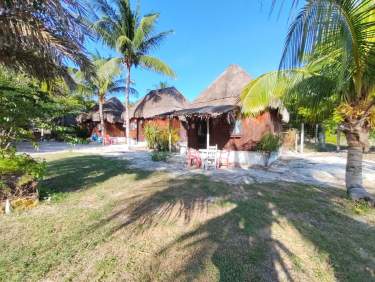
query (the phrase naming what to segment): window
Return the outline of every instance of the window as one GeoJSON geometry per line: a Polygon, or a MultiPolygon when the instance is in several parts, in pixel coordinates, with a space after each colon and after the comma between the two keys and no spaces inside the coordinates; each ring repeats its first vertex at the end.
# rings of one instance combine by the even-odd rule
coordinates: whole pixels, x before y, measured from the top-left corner
{"type": "Polygon", "coordinates": [[[136,121],[132,121],[131,123],[130,121],[130,130],[136,130],[137,128],[137,122],[136,121]]]}
{"type": "Polygon", "coordinates": [[[234,136],[241,136],[242,134],[243,129],[242,126],[242,121],[240,120],[236,120],[234,126],[233,130],[231,135],[234,136]]]}

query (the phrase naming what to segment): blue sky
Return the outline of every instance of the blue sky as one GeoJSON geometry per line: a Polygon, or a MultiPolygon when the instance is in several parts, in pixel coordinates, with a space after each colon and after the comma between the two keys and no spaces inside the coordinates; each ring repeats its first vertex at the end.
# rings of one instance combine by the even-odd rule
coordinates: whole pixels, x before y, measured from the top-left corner
{"type": "MultiPolygon", "coordinates": [[[[169,0],[141,0],[142,13],[157,12],[161,14],[157,29],[159,31],[172,29],[176,32],[168,38],[153,54],[168,63],[177,72],[177,80],[172,80],[146,70],[138,69],[133,72],[133,79],[136,83],[136,87],[141,97],[147,94],[147,89],[153,89],[155,84],[161,81],[166,81],[181,91],[190,102],[196,97],[220,74],[231,64],[238,64],[243,68],[254,78],[265,72],[277,69],[289,23],[288,21],[289,9],[284,9],[279,17],[277,12],[269,16],[271,0],[235,0],[231,1],[217,0],[179,0],[175,1],[169,0]]],[[[86,45],[89,50],[98,49],[104,56],[109,51],[98,43],[94,44],[90,43],[86,45]]],[[[123,94],[118,97],[123,99],[123,94]]]]}

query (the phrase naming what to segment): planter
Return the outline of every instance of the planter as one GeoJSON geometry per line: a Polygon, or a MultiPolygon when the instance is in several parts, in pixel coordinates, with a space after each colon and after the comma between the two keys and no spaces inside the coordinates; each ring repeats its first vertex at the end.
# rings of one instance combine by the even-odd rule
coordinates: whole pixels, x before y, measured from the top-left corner
{"type": "Polygon", "coordinates": [[[23,210],[35,207],[38,204],[39,196],[37,188],[37,182],[30,177],[23,175],[24,176],[14,175],[2,175],[0,178],[2,185],[0,192],[0,213],[4,213],[10,210],[23,210]]]}
{"type": "Polygon", "coordinates": [[[229,156],[229,163],[236,167],[247,168],[254,166],[265,166],[265,167],[269,166],[274,162],[280,157],[280,152],[275,152],[267,153],[263,152],[247,151],[230,151],[229,156]]]}
{"type": "Polygon", "coordinates": [[[0,206],[0,214],[5,214],[10,213],[13,211],[22,211],[27,210],[33,208],[37,206],[39,202],[39,198],[37,195],[30,197],[24,197],[11,200],[7,203],[7,200],[2,202],[0,206]],[[10,207],[8,206],[6,205],[10,205],[10,207]]]}

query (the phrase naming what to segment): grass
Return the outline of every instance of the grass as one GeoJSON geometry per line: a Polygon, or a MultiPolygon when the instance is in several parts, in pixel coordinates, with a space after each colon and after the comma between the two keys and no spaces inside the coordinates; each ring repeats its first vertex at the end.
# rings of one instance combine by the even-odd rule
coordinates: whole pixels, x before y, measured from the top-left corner
{"type": "Polygon", "coordinates": [[[57,154],[48,157],[48,175],[41,188],[44,196],[51,198],[30,211],[0,218],[0,281],[35,281],[39,280],[68,281],[220,281],[375,281],[375,211],[363,205],[354,204],[345,199],[345,191],[335,188],[326,188],[286,183],[278,183],[235,186],[212,181],[203,176],[172,178],[167,174],[147,172],[129,169],[127,161],[111,159],[90,155],[57,154]]]}

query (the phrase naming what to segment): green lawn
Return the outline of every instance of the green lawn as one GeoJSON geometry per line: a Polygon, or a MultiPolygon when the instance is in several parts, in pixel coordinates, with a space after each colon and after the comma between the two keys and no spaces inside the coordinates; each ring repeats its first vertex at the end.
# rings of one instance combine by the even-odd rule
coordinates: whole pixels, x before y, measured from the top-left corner
{"type": "Polygon", "coordinates": [[[345,199],[345,191],[337,188],[326,189],[311,186],[281,183],[235,186],[211,181],[203,176],[190,177],[175,179],[164,173],[143,172],[129,169],[127,162],[90,155],[59,154],[48,157],[48,175],[41,188],[42,197],[51,197],[51,201],[44,201],[38,207],[23,213],[0,217],[0,281],[70,281],[260,281],[375,281],[375,211],[363,205],[355,205],[345,199]]]}

